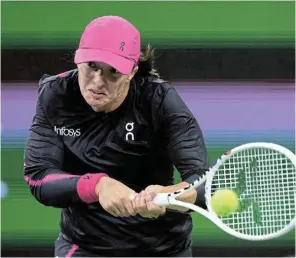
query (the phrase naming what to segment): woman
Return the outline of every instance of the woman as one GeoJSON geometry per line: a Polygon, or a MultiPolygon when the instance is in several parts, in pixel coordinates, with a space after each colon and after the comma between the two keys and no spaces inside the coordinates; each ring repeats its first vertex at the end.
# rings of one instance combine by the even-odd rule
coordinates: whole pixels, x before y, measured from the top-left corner
{"type": "MultiPolygon", "coordinates": [[[[44,205],[62,208],[61,231],[58,239],[55,244],[55,256],[71,257],[98,256],[169,256],[186,257],[191,256],[191,237],[192,223],[190,215],[184,209],[173,207],[160,207],[153,204],[152,200],[158,193],[175,191],[188,185],[208,168],[207,153],[201,131],[196,120],[172,86],[159,78],[154,68],[154,51],[149,45],[142,55],[140,49],[140,33],[131,23],[121,17],[113,16],[102,16],[90,22],[83,33],[74,59],[77,69],[54,76],[43,76],[39,83],[39,92],[36,113],[31,126],[25,151],[25,179],[36,199],[44,205]],[[174,166],[179,170],[182,180],[180,184],[174,184],[173,178],[174,166]]],[[[179,198],[184,201],[195,203],[199,200],[196,191],[193,190],[179,198]]]]}

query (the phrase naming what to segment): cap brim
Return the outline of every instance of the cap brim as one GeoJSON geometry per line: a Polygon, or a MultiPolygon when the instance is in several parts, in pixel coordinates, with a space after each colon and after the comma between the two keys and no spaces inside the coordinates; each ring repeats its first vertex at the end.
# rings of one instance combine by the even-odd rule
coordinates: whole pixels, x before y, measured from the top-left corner
{"type": "Polygon", "coordinates": [[[104,50],[96,49],[78,49],[75,54],[75,58],[74,60],[75,64],[83,63],[92,61],[95,62],[102,62],[109,65],[113,67],[121,73],[124,74],[129,74],[132,70],[135,63],[132,61],[116,54],[104,50]]]}

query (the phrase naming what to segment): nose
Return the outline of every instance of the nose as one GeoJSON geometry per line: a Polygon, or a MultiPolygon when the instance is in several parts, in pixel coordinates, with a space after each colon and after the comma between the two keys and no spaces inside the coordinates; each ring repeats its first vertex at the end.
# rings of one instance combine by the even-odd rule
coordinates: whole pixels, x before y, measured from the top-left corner
{"type": "Polygon", "coordinates": [[[98,69],[95,73],[93,79],[94,83],[98,86],[100,86],[104,84],[104,82],[103,71],[100,69],[98,69]]]}

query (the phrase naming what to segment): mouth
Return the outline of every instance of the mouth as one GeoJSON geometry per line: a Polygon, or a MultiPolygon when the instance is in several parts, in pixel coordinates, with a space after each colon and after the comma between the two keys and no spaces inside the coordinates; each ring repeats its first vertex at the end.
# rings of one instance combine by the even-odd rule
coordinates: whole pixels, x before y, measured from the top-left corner
{"type": "Polygon", "coordinates": [[[96,95],[107,95],[103,93],[104,92],[93,90],[94,89],[90,89],[90,93],[91,92],[96,95]]]}

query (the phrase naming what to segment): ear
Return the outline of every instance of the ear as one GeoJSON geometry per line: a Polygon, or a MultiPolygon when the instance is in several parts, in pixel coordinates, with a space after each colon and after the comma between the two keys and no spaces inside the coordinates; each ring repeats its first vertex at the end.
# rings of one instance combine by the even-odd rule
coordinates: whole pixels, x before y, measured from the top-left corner
{"type": "Polygon", "coordinates": [[[137,66],[135,67],[134,67],[128,78],[129,80],[133,80],[132,79],[135,75],[138,70],[138,66],[137,66]]]}

